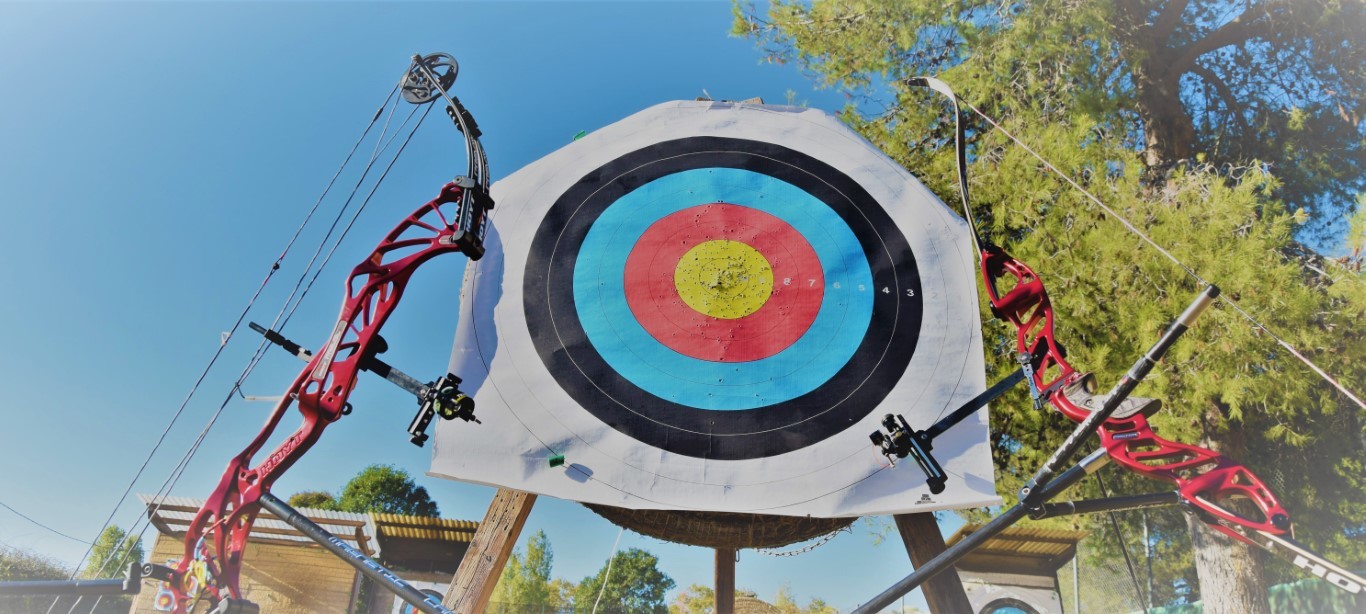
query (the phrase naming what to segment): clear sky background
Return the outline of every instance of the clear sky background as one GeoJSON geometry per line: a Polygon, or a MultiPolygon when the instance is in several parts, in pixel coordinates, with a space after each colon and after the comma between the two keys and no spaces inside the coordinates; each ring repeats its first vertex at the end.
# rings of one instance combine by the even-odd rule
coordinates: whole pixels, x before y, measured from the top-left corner
{"type": "MultiPolygon", "coordinates": [[[[479,120],[495,180],[569,142],[579,130],[593,130],[661,101],[697,98],[786,100],[834,111],[845,103],[839,92],[818,91],[794,68],[762,63],[751,41],[729,37],[729,3],[103,3],[0,3],[0,243],[7,252],[6,281],[0,292],[0,502],[68,535],[92,541],[209,358],[413,53],[450,52],[462,63],[455,91],[479,120]]],[[[481,519],[494,489],[427,478],[430,451],[409,445],[404,431],[415,407],[410,396],[365,374],[353,399],[357,412],[329,428],[320,443],[273,488],[278,495],[319,488],[334,491],[369,463],[389,463],[408,470],[432,493],[445,517],[481,519]]],[[[285,332],[307,346],[319,346],[339,306],[344,276],[395,223],[466,167],[458,136],[438,111],[429,119],[285,332]]],[[[818,596],[847,611],[911,571],[899,538],[875,545],[869,527],[862,524],[801,557],[773,557],[745,550],[737,566],[737,584],[770,599],[787,582],[800,602],[818,596]]],[[[454,334],[463,257],[446,255],[421,269],[385,332],[391,363],[424,380],[444,372],[454,334]]],[[[555,548],[554,575],[577,581],[600,569],[619,529],[574,503],[541,499],[522,536],[544,529],[555,548]]],[[[155,493],[222,401],[258,340],[243,326],[131,492],[155,493]]],[[[231,401],[171,493],[200,499],[209,493],[229,459],[258,431],[271,403],[231,401]]],[[[627,532],[620,545],[653,551],[679,588],[712,582],[712,550],[670,544],[627,532]]],[[[0,545],[31,549],[73,565],[87,548],[0,509],[0,545]]],[[[304,235],[249,317],[260,322],[272,319],[321,235],[317,228],[304,235]]],[[[270,354],[244,386],[247,395],[278,396],[301,365],[278,350],[270,354]]],[[[113,516],[125,529],[139,518],[141,508],[132,496],[113,516]]],[[[283,434],[298,425],[292,414],[279,428],[283,434]]],[[[335,199],[321,214],[329,219],[341,202],[335,199]]]]}

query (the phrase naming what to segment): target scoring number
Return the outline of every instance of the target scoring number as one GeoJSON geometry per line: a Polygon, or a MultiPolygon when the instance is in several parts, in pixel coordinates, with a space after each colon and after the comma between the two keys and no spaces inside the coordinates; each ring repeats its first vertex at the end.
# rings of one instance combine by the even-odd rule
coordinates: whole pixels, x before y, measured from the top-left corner
{"type": "Polygon", "coordinates": [[[535,233],[524,279],[526,320],[538,353],[555,380],[579,405],[613,428],[647,444],[687,456],[725,460],[768,457],[810,446],[860,421],[880,403],[904,373],[916,347],[923,313],[919,275],[910,246],[882,207],[852,178],[816,158],[772,143],[715,137],[693,137],[655,144],[610,161],[570,188],[553,204],[535,233]]]}

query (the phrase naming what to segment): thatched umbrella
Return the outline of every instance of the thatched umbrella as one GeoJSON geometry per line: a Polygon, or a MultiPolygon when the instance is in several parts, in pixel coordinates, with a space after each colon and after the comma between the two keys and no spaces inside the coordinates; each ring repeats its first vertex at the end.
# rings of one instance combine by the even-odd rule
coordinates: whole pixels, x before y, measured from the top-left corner
{"type": "Polygon", "coordinates": [[[849,526],[856,518],[827,518],[782,516],[721,512],[651,510],[633,510],[602,505],[584,504],[591,510],[615,524],[654,538],[672,542],[720,549],[773,548],[808,540],[849,526]]]}

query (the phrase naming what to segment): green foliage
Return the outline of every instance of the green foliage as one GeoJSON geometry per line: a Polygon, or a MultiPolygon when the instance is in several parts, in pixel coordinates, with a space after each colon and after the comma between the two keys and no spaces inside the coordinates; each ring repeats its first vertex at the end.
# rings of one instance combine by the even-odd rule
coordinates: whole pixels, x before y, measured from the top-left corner
{"type": "Polygon", "coordinates": [[[333,495],[326,491],[303,491],[294,494],[288,498],[287,503],[291,506],[297,508],[307,508],[327,510],[338,510],[338,503],[333,495]]]}
{"type": "MultiPolygon", "coordinates": [[[[67,580],[71,575],[71,571],[55,561],[36,553],[0,545],[0,581],[41,580],[67,580]]],[[[0,596],[0,612],[45,612],[53,602],[53,598],[49,596],[7,596],[0,596]]]]}
{"type": "Polygon", "coordinates": [[[418,486],[406,471],[387,465],[376,464],[365,468],[346,484],[337,503],[337,510],[361,513],[374,512],[430,517],[439,517],[439,509],[424,487],[418,486]]]}
{"type": "Polygon", "coordinates": [[[491,600],[524,611],[552,610],[564,606],[560,588],[554,585],[551,576],[553,564],[553,550],[544,531],[538,531],[526,541],[525,553],[519,549],[511,554],[495,587],[491,600]]]}
{"type": "Polygon", "coordinates": [[[1351,595],[1318,578],[1310,578],[1273,587],[1269,594],[1271,609],[1275,614],[1288,614],[1304,612],[1343,614],[1357,613],[1366,611],[1366,594],[1351,595]]]}
{"type": "Polygon", "coordinates": [[[1363,254],[1366,250],[1366,193],[1358,195],[1355,212],[1348,219],[1349,228],[1345,242],[1349,255],[1341,262],[1359,272],[1363,261],[1363,254]]]}
{"type": "Polygon", "coordinates": [[[87,564],[80,574],[82,578],[117,578],[125,575],[130,563],[143,563],[145,556],[140,539],[133,539],[117,526],[109,525],[98,537],[91,550],[87,564]]]}
{"type": "Polygon", "coordinates": [[[556,578],[550,582],[550,597],[549,608],[557,612],[569,610],[572,606],[574,595],[577,585],[569,580],[561,578],[556,578]]]}
{"type": "Polygon", "coordinates": [[[1146,163],[1162,171],[1181,161],[1210,163],[1222,169],[1258,161],[1281,178],[1275,195],[1295,208],[1322,212],[1314,230],[1340,232],[1339,216],[1366,184],[1366,108],[1366,47],[1355,42],[1366,28],[1366,5],[1357,1],[1260,2],[1232,5],[1221,0],[1042,0],[1025,3],[968,0],[948,4],[931,0],[906,0],[897,2],[777,0],[765,12],[752,5],[737,5],[733,33],[756,38],[771,62],[796,62],[820,84],[844,90],[858,104],[849,119],[871,133],[887,133],[910,121],[914,137],[883,149],[897,158],[945,136],[941,121],[912,111],[931,98],[899,84],[906,77],[929,75],[945,79],[970,101],[1001,119],[1093,125],[1095,137],[1115,140],[1131,151],[1144,151],[1146,163]]]}
{"type": "MultiPolygon", "coordinates": [[[[1358,391],[1366,376],[1366,284],[1360,271],[1330,263],[1296,241],[1306,226],[1341,219],[1342,194],[1361,192],[1363,162],[1361,124],[1348,120],[1361,114],[1363,62],[1347,63],[1366,47],[1309,50],[1294,59],[1262,43],[1273,40],[1302,51],[1360,26],[1363,3],[1306,2],[1303,9],[1283,8],[1281,32],[1268,32],[1271,16],[1250,12],[1243,41],[1216,49],[1169,82],[1165,109],[1191,123],[1189,138],[1163,132],[1182,143],[1150,142],[1160,121],[1150,116],[1159,97],[1143,85],[1162,59],[1211,34],[1211,26],[1275,3],[1044,0],[1028,3],[903,1],[779,2],[765,11],[737,6],[736,33],[753,37],[773,61],[797,63],[822,84],[847,91],[854,102],[844,111],[845,121],[921,179],[946,202],[957,203],[951,114],[938,96],[901,83],[907,77],[932,74],[950,83],[958,93],[1134,224],[1324,369],[1358,391]],[[1275,84],[1254,92],[1268,73],[1303,86],[1292,96],[1275,84]],[[1155,148],[1193,152],[1182,163],[1152,154],[1155,148]],[[1209,74],[1233,90],[1231,102],[1207,83],[1209,74]],[[1165,37],[1143,42],[1135,33],[1159,33],[1165,37]],[[1163,13],[1166,6],[1183,6],[1185,12],[1163,13]]],[[[1164,438],[1208,445],[1246,464],[1267,481],[1292,514],[1298,538],[1352,568],[1366,563],[1366,542],[1354,537],[1366,523],[1366,414],[1227,306],[1213,309],[1176,345],[1136,394],[1165,402],[1151,422],[1164,438]]],[[[1049,290],[1057,316],[1057,332],[1073,365],[1096,372],[1103,389],[1117,380],[1199,290],[1196,283],[994,127],[970,116],[970,178],[975,216],[986,236],[1035,269],[1049,290]]],[[[999,489],[1008,501],[1074,425],[1054,411],[1035,411],[1021,387],[992,404],[991,432],[999,489]]],[[[1148,512],[1157,603],[1180,603],[1200,598],[1184,515],[1172,509],[1148,512]]],[[[1121,537],[1115,536],[1106,517],[1055,519],[1050,524],[1089,529],[1088,554],[1118,562],[1121,543],[1141,558],[1141,514],[1119,514],[1121,537]]],[[[1015,332],[991,317],[981,296],[990,381],[1014,371],[1015,332]]],[[[1162,488],[1128,472],[1105,470],[1110,492],[1140,493],[1162,488]]],[[[1063,496],[1076,499],[1102,496],[1094,477],[1063,496]]],[[[1303,575],[1277,561],[1267,568],[1272,580],[1303,575]]]]}
{"type": "MultiPolygon", "coordinates": [[[[678,594],[668,608],[669,614],[713,614],[715,610],[715,594],[713,588],[694,584],[678,594]]],[[[772,600],[771,605],[783,614],[837,614],[838,610],[819,598],[813,598],[804,606],[799,605],[790,584],[783,584],[772,600]]],[[[757,593],[739,588],[736,592],[736,608],[740,609],[740,599],[758,599],[757,593]]]]}
{"type": "MultiPolygon", "coordinates": [[[[1352,595],[1317,578],[1310,578],[1272,587],[1268,592],[1270,611],[1274,614],[1297,614],[1311,612],[1318,614],[1352,614],[1366,611],[1366,595],[1352,595]]],[[[1204,610],[1202,603],[1196,603],[1176,606],[1152,609],[1149,614],[1201,614],[1204,610]]]]}
{"type": "Polygon", "coordinates": [[[5,546],[0,546],[0,581],[35,580],[63,580],[69,578],[72,572],[56,561],[33,552],[5,546]]]}
{"type": "MultiPolygon", "coordinates": [[[[140,539],[134,539],[116,525],[110,525],[100,534],[91,550],[86,566],[79,575],[83,578],[119,578],[125,576],[130,564],[144,562],[145,555],[140,539]]],[[[91,598],[81,603],[89,603],[95,614],[101,614],[128,611],[132,601],[129,596],[105,596],[98,599],[98,607],[91,598]]]]}
{"type": "Polygon", "coordinates": [[[669,614],[713,614],[715,610],[715,592],[713,588],[697,584],[692,584],[678,594],[668,608],[669,614]]]}
{"type": "Polygon", "coordinates": [[[793,593],[790,583],[785,583],[780,588],[772,603],[782,614],[838,614],[838,610],[826,603],[823,599],[817,598],[811,599],[806,606],[799,606],[793,593]]]}
{"type": "Polygon", "coordinates": [[[666,593],[676,585],[672,579],[657,568],[658,558],[643,549],[632,548],[618,553],[596,574],[581,581],[574,592],[573,609],[576,613],[592,612],[601,595],[600,611],[619,611],[623,612],[663,614],[668,611],[664,601],[666,593]]]}

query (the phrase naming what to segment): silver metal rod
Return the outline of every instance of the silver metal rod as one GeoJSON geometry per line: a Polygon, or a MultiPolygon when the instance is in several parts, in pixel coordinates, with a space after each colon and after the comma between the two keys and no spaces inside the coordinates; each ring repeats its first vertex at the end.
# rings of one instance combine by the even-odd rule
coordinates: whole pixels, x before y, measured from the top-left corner
{"type": "Polygon", "coordinates": [[[142,562],[131,562],[126,576],[122,579],[81,579],[68,581],[56,580],[40,580],[0,582],[0,595],[65,595],[94,596],[127,594],[134,595],[140,591],[143,571],[142,562]]]}
{"type": "Polygon", "coordinates": [[[272,494],[266,493],[261,495],[259,501],[262,506],[358,570],[425,614],[455,614],[452,610],[445,608],[437,598],[424,594],[375,561],[327,531],[272,494]]]}

